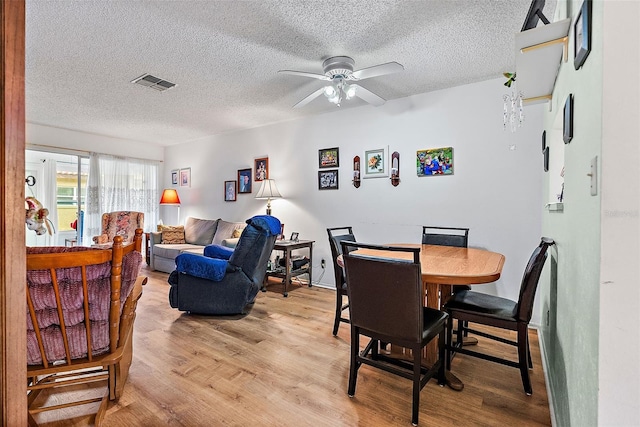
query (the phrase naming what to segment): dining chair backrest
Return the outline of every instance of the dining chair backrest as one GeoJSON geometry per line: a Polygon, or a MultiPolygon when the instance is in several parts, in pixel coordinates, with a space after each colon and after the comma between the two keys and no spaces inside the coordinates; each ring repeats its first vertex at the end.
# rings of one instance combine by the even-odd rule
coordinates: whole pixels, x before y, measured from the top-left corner
{"type": "Polygon", "coordinates": [[[347,290],[350,304],[350,317],[352,326],[383,336],[394,338],[391,342],[421,343],[423,339],[423,309],[424,299],[420,263],[420,248],[392,247],[373,245],[351,242],[342,242],[343,258],[348,286],[347,290]],[[388,251],[410,253],[412,260],[391,258],[388,251]],[[373,250],[374,254],[379,252],[380,257],[369,254],[365,256],[352,251],[362,248],[373,250]]]}
{"type": "Polygon", "coordinates": [[[343,269],[338,265],[337,260],[338,256],[342,254],[341,242],[346,241],[356,242],[356,239],[351,226],[343,227],[327,228],[334,269],[334,273],[336,281],[336,288],[340,287],[345,283],[345,279],[343,269]]]}
{"type": "Polygon", "coordinates": [[[423,226],[422,239],[422,243],[426,244],[443,246],[468,247],[468,237],[469,229],[467,228],[444,227],[428,226],[423,226]]]}
{"type": "Polygon", "coordinates": [[[553,240],[543,236],[539,246],[535,248],[528,262],[523,275],[519,296],[517,308],[517,320],[528,323],[531,319],[535,296],[540,276],[548,255],[548,247],[555,244],[553,240]]]}

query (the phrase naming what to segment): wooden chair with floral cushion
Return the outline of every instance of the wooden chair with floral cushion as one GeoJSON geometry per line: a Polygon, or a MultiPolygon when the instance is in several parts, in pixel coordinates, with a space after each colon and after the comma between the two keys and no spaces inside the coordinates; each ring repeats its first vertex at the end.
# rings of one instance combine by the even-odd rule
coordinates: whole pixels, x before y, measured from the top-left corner
{"type": "Polygon", "coordinates": [[[43,412],[96,402],[100,403],[95,419],[95,426],[101,423],[109,400],[118,399],[122,392],[132,358],[132,335],[136,306],[147,278],[139,276],[142,260],[141,249],[142,229],[137,229],[132,244],[123,247],[123,236],[116,236],[110,249],[79,247],[27,247],[27,353],[28,415],[29,425],[36,425],[43,412]],[[104,394],[96,398],[88,399],[89,390],[81,389],[81,401],[76,399],[79,385],[104,381],[104,394]],[[70,397],[75,401],[61,403],[61,399],[70,397]]]}
{"type": "Polygon", "coordinates": [[[144,229],[144,213],[132,211],[116,211],[118,212],[104,213],[101,220],[102,221],[101,235],[93,237],[93,243],[101,247],[108,248],[113,240],[115,236],[122,236],[124,246],[133,241],[136,229],[144,229]]]}

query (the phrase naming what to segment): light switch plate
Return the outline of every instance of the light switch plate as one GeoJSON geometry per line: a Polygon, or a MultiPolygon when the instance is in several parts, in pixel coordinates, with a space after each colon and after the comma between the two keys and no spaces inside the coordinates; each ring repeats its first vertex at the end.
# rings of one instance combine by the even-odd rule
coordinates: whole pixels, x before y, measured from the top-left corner
{"type": "Polygon", "coordinates": [[[591,160],[590,171],[589,175],[590,177],[590,193],[593,197],[594,196],[598,194],[597,183],[597,161],[598,157],[596,156],[591,160]]]}

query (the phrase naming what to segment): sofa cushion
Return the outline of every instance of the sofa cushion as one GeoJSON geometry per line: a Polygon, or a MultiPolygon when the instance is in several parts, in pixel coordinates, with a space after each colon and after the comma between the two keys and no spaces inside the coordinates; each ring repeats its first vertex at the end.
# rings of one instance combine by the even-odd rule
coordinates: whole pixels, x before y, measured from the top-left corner
{"type": "Polygon", "coordinates": [[[162,226],[162,244],[181,244],[185,243],[184,226],[162,226]]]}
{"type": "Polygon", "coordinates": [[[210,220],[188,217],[184,229],[184,238],[186,243],[205,246],[211,243],[215,234],[219,220],[210,220]]]}
{"type": "Polygon", "coordinates": [[[153,255],[156,256],[170,259],[174,259],[181,253],[185,251],[192,250],[199,250],[201,255],[204,247],[196,245],[186,244],[158,244],[153,246],[153,255]]]}
{"type": "Polygon", "coordinates": [[[218,222],[218,224],[212,243],[213,244],[221,245],[224,240],[232,237],[234,230],[239,229],[243,229],[247,225],[243,222],[228,222],[221,219],[218,222]]]}

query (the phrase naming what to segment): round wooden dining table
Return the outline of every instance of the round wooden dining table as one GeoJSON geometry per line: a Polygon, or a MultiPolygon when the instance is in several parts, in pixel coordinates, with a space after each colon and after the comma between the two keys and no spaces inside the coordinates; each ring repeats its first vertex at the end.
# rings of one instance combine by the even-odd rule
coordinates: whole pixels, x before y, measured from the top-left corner
{"type": "MultiPolygon", "coordinates": [[[[489,283],[499,279],[505,260],[502,254],[482,249],[421,244],[391,243],[386,246],[405,247],[420,247],[420,261],[423,286],[426,294],[426,300],[425,305],[432,308],[441,309],[451,295],[453,285],[471,285],[489,283]]],[[[412,259],[412,254],[392,251],[387,252],[362,248],[357,250],[357,254],[389,258],[412,259]]],[[[437,355],[437,344],[434,339],[426,348],[425,363],[430,365],[435,362],[437,355]]],[[[462,389],[460,385],[450,384],[460,382],[448,372],[448,381],[453,389],[462,389]]],[[[342,256],[337,256],[338,265],[343,266],[342,256]]]]}

